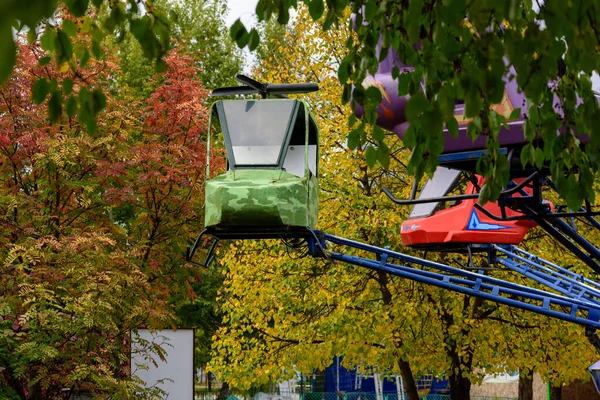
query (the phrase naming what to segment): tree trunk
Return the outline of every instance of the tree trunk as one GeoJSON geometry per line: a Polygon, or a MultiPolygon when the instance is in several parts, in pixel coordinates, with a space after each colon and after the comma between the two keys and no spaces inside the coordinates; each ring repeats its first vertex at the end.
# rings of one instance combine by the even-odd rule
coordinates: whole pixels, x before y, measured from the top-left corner
{"type": "Polygon", "coordinates": [[[227,382],[223,382],[218,394],[217,399],[218,400],[225,400],[230,396],[231,392],[231,390],[227,382]]]}
{"type": "Polygon", "coordinates": [[[411,370],[408,362],[400,358],[399,363],[400,370],[404,388],[406,392],[408,400],[419,400],[419,397],[415,380],[411,370]]]}
{"type": "Polygon", "coordinates": [[[450,388],[450,396],[451,400],[470,400],[470,393],[471,383],[469,379],[462,376],[462,374],[458,375],[454,374],[449,378],[450,388]]]}
{"type": "Polygon", "coordinates": [[[521,370],[519,373],[518,400],[533,400],[533,371],[527,370],[521,370]]]}
{"type": "Polygon", "coordinates": [[[552,382],[550,382],[550,400],[561,400],[562,398],[562,385],[556,386],[552,385],[552,382]]]}

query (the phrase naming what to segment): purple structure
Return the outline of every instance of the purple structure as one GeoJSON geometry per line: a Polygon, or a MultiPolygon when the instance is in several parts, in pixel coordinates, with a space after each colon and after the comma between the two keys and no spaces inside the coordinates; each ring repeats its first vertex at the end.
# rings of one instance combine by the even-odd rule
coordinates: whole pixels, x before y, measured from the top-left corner
{"type": "MultiPolygon", "coordinates": [[[[397,90],[398,84],[392,77],[392,71],[394,67],[398,67],[401,73],[413,72],[413,67],[403,64],[396,51],[390,47],[387,57],[379,64],[379,68],[374,76],[368,76],[363,82],[363,86],[367,88],[372,86],[376,87],[381,91],[383,99],[378,108],[377,125],[387,130],[392,131],[402,139],[410,124],[406,119],[404,110],[409,96],[399,96],[397,90]]],[[[517,91],[517,83],[515,78],[509,80],[507,76],[515,76],[516,72],[511,65],[505,81],[505,90],[501,103],[491,106],[497,113],[508,118],[515,108],[521,108],[521,114],[517,120],[508,123],[509,129],[502,127],[499,136],[501,147],[515,147],[527,143],[522,131],[526,109],[526,100],[524,94],[517,91]]],[[[456,103],[454,114],[459,126],[459,133],[457,138],[453,138],[445,128],[445,143],[443,153],[449,153],[481,149],[485,147],[486,136],[482,134],[474,141],[467,136],[467,127],[470,120],[464,118],[464,103],[456,103]]],[[[362,116],[364,111],[361,105],[355,104],[355,111],[358,117],[362,116]]],[[[580,138],[583,142],[587,142],[587,137],[582,135],[580,138]]],[[[555,97],[555,104],[559,100],[555,97]]],[[[595,97],[600,100],[600,95],[595,97]]]]}

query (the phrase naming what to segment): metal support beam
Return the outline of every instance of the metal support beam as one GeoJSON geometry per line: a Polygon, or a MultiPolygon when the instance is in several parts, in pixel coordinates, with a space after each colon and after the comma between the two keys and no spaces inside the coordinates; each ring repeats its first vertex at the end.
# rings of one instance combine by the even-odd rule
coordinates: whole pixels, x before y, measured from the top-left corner
{"type": "MultiPolygon", "coordinates": [[[[351,255],[335,251],[326,251],[326,256],[331,259],[404,278],[472,296],[478,297],[498,303],[578,324],[594,329],[600,328],[600,305],[583,299],[570,298],[506,281],[488,276],[475,273],[385,249],[315,231],[315,237],[321,241],[320,246],[310,245],[312,256],[323,257],[323,251],[317,249],[326,248],[327,244],[342,246],[367,252],[373,254],[373,259],[351,255]],[[400,265],[390,262],[394,259],[407,264],[416,264],[429,270],[419,269],[410,266],[400,265]]],[[[309,237],[309,242],[316,239],[309,237]]]]}
{"type": "Polygon", "coordinates": [[[570,298],[583,300],[600,305],[600,284],[564,268],[536,256],[514,246],[506,246],[490,245],[495,254],[494,261],[516,272],[550,288],[570,298]]]}

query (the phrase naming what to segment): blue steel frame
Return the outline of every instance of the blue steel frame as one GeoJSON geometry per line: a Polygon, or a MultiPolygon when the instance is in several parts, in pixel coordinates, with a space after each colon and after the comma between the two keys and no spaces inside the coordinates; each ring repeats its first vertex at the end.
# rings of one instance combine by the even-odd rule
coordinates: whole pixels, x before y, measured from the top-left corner
{"type": "MultiPolygon", "coordinates": [[[[378,271],[472,296],[478,297],[501,304],[534,312],[543,315],[582,325],[593,331],[600,328],[600,304],[596,301],[588,301],[588,295],[577,298],[578,292],[571,298],[517,284],[477,273],[426,260],[374,246],[338,237],[319,231],[314,231],[314,236],[308,238],[310,255],[317,257],[323,257],[336,261],[340,261],[372,270],[378,271]],[[328,244],[337,245],[370,253],[376,257],[374,259],[345,254],[341,252],[325,250],[328,244]],[[430,269],[426,270],[390,263],[393,259],[411,265],[418,265],[430,269]]],[[[567,296],[571,294],[558,285],[567,296]]],[[[542,275],[541,271],[533,275],[542,275]]],[[[546,282],[540,279],[540,283],[546,282]]]]}
{"type": "Polygon", "coordinates": [[[516,272],[550,288],[572,299],[582,299],[600,306],[600,284],[573,272],[525,251],[515,246],[505,246],[491,245],[491,262],[496,262],[516,272]]]}
{"type": "Polygon", "coordinates": [[[580,217],[584,218],[592,225],[600,230],[600,224],[594,217],[599,211],[591,212],[589,206],[586,210],[570,213],[555,213],[547,211],[544,205],[536,207],[527,204],[526,201],[533,196],[524,196],[519,200],[523,202],[519,207],[515,207],[525,214],[523,217],[512,217],[504,218],[492,214],[479,204],[475,204],[475,208],[487,216],[495,220],[500,221],[523,219],[530,219],[534,221],[551,236],[555,239],[596,272],[600,274],[600,249],[586,239],[561,218],[572,217],[580,217]]]}

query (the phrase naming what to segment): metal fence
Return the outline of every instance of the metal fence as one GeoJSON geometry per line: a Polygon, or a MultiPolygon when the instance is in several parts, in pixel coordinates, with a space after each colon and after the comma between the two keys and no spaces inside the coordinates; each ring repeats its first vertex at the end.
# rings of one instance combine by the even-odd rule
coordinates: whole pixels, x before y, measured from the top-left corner
{"type": "MultiPolygon", "coordinates": [[[[489,396],[470,396],[470,400],[518,400],[518,398],[507,397],[489,396]]],[[[444,395],[430,394],[423,397],[422,400],[450,400],[452,396],[448,395],[444,395]]]]}
{"type": "MultiPolygon", "coordinates": [[[[360,392],[352,393],[344,393],[324,392],[322,393],[305,393],[300,396],[300,400],[404,400],[398,398],[398,394],[394,393],[385,393],[379,396],[374,393],[364,393],[360,392]]],[[[505,397],[483,396],[471,396],[471,400],[518,400],[517,398],[505,397]]],[[[451,399],[450,395],[429,394],[423,396],[421,400],[449,400],[451,399]]],[[[406,395],[403,399],[407,399],[406,395]]]]}
{"type": "MultiPolygon", "coordinates": [[[[385,393],[379,396],[374,393],[351,392],[349,393],[321,392],[312,392],[292,396],[300,400],[404,400],[398,398],[398,394],[394,393],[385,393]]],[[[214,392],[197,392],[194,400],[216,400],[218,393],[214,392]]],[[[471,396],[471,400],[518,400],[517,398],[488,396],[471,396]]],[[[450,395],[429,394],[420,398],[423,400],[451,400],[450,395]]],[[[252,400],[252,396],[238,394],[229,396],[228,400],[252,400]]],[[[291,400],[290,396],[272,393],[268,397],[273,400],[291,400]]]]}

